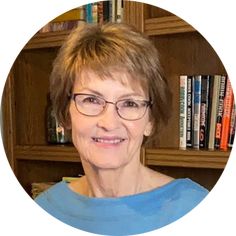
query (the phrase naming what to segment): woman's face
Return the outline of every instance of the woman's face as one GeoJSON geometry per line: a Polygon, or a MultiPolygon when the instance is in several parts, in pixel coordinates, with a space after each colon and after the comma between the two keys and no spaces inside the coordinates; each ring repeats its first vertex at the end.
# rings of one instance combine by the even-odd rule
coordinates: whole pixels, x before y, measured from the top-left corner
{"type": "MultiPolygon", "coordinates": [[[[105,110],[99,116],[87,116],[80,113],[76,110],[75,102],[71,99],[70,111],[72,130],[72,139],[75,146],[80,154],[80,157],[83,163],[86,162],[98,168],[115,169],[124,166],[130,163],[139,161],[140,149],[143,139],[143,135],[149,136],[151,130],[151,124],[149,120],[149,110],[147,110],[144,116],[140,120],[131,121],[123,119],[117,114],[116,107],[112,104],[108,104],[105,110]]],[[[122,99],[126,99],[148,100],[148,95],[138,86],[131,86],[127,83],[122,83],[117,80],[109,78],[102,80],[95,73],[86,71],[81,74],[80,79],[76,78],[72,93],[84,93],[99,96],[110,102],[115,102],[122,99]]],[[[129,76],[123,72],[115,72],[111,75],[115,78],[122,78],[122,81],[129,81],[129,76]]]]}

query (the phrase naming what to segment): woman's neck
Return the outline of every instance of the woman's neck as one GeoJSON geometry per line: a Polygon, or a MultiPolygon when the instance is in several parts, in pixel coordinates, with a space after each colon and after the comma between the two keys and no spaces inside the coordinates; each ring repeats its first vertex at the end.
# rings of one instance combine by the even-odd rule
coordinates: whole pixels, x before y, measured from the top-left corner
{"type": "Polygon", "coordinates": [[[108,198],[127,196],[144,192],[160,187],[168,183],[173,180],[173,178],[162,174],[145,167],[138,161],[136,164],[132,166],[128,165],[124,167],[117,169],[100,169],[93,167],[89,165],[83,165],[86,175],[82,177],[77,181],[71,182],[69,186],[72,191],[76,192],[89,197],[108,198]]]}
{"type": "Polygon", "coordinates": [[[138,193],[142,191],[143,180],[143,169],[146,167],[143,167],[140,162],[135,168],[130,168],[127,166],[117,169],[103,169],[89,168],[85,169],[86,176],[83,181],[85,181],[83,185],[87,187],[87,195],[91,197],[120,197],[134,194],[138,193]]]}

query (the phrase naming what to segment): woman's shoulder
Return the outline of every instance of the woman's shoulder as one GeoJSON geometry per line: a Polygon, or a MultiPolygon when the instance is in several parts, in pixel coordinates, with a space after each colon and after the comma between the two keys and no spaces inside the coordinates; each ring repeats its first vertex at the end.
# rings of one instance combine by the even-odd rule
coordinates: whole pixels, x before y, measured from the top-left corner
{"type": "Polygon", "coordinates": [[[56,201],[60,201],[59,197],[66,196],[67,188],[67,183],[64,181],[62,181],[57,183],[40,194],[34,199],[36,203],[38,203],[40,205],[46,205],[51,202],[56,201]]]}
{"type": "Polygon", "coordinates": [[[171,195],[175,194],[182,195],[189,194],[202,195],[206,195],[208,192],[208,190],[199,184],[195,182],[188,178],[181,178],[175,179],[169,176],[152,170],[148,170],[150,178],[149,177],[150,180],[149,185],[151,182],[151,186],[158,191],[162,192],[170,193],[171,195]]]}
{"type": "Polygon", "coordinates": [[[203,198],[210,192],[207,189],[196,182],[188,178],[180,178],[182,179],[177,179],[176,178],[173,189],[174,188],[178,189],[179,195],[180,195],[185,198],[194,199],[192,200],[197,199],[195,200],[203,198]]]}
{"type": "Polygon", "coordinates": [[[166,202],[169,206],[173,206],[174,208],[179,209],[180,212],[184,212],[189,210],[196,206],[197,205],[208,195],[209,191],[205,188],[204,187],[188,178],[182,178],[178,179],[175,179],[167,184],[158,189],[157,190],[157,196],[162,199],[164,204],[166,202]]]}

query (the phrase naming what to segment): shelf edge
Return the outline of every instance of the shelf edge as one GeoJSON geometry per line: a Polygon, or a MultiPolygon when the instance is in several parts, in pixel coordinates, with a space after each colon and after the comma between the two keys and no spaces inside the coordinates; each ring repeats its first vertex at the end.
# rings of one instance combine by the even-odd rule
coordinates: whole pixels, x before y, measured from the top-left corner
{"type": "Polygon", "coordinates": [[[193,27],[183,20],[176,16],[166,16],[168,17],[150,18],[145,20],[145,24],[144,33],[149,36],[162,35],[170,34],[179,33],[193,32],[196,31],[193,27]]]}
{"type": "Polygon", "coordinates": [[[77,151],[74,147],[59,145],[57,146],[16,146],[14,150],[15,155],[17,160],[28,160],[49,161],[53,161],[72,162],[81,162],[80,159],[79,155],[77,151]]]}

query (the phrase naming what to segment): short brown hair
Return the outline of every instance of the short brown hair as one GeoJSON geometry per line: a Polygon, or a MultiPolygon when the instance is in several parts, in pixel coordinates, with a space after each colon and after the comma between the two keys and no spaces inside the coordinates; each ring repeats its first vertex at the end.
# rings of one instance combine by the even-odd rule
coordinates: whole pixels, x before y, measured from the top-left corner
{"type": "Polygon", "coordinates": [[[163,75],[159,60],[158,51],[149,39],[134,28],[134,27],[121,23],[108,23],[103,25],[85,24],[78,27],[70,34],[65,42],[62,46],[54,62],[50,80],[50,89],[51,97],[56,115],[60,123],[66,127],[70,124],[69,106],[70,100],[69,98],[73,88],[75,77],[85,69],[89,69],[98,74],[101,78],[107,76],[111,75],[111,71],[115,68],[121,68],[131,75],[134,81],[140,84],[144,90],[148,92],[150,98],[153,102],[151,109],[151,118],[153,122],[153,131],[151,137],[155,137],[157,133],[157,129],[161,120],[165,122],[169,119],[170,103],[170,99],[171,95],[163,75]]]}

